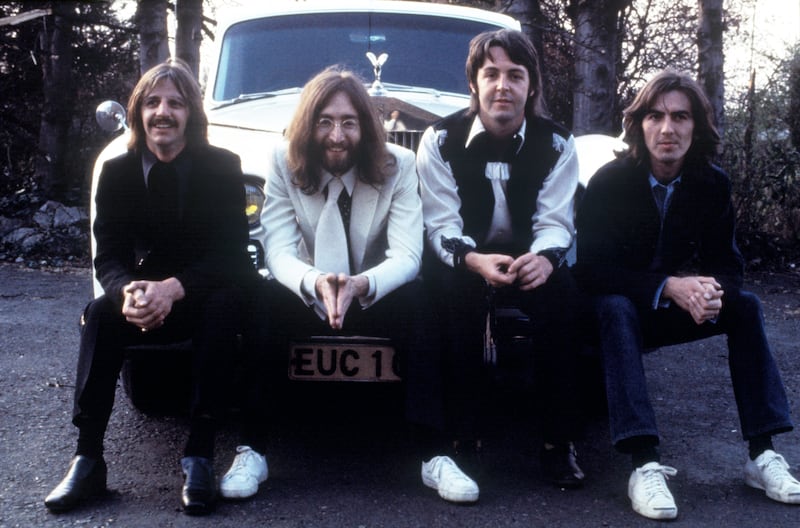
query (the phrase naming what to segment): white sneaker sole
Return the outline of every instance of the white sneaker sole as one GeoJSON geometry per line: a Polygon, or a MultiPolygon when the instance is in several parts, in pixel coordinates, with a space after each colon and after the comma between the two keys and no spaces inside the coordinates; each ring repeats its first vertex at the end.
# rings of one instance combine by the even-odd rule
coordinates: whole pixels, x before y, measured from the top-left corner
{"type": "Polygon", "coordinates": [[[436,490],[441,498],[448,501],[458,503],[469,503],[476,502],[479,497],[479,491],[469,492],[457,491],[455,490],[441,489],[434,480],[424,475],[421,477],[425,486],[436,490]]]}
{"type": "Polygon", "coordinates": [[[800,494],[795,494],[785,495],[768,490],[764,487],[758,479],[746,473],[745,476],[745,483],[750,487],[764,491],[767,497],[778,502],[789,504],[800,504],[800,494]]]}
{"type": "Polygon", "coordinates": [[[230,489],[220,488],[220,493],[222,497],[229,499],[244,499],[249,498],[255,495],[258,490],[258,486],[254,487],[256,488],[230,489]]]}
{"type": "Polygon", "coordinates": [[[631,501],[633,510],[644,517],[656,520],[673,519],[677,518],[677,507],[656,509],[631,501]]]}

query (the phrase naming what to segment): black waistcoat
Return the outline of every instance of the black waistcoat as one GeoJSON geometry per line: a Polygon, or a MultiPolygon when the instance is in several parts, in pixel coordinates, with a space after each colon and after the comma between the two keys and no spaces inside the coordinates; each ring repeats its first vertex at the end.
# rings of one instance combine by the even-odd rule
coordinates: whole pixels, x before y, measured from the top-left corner
{"type": "MultiPolygon", "coordinates": [[[[532,217],[536,210],[538,194],[545,179],[554,167],[562,152],[554,148],[553,134],[557,134],[565,138],[569,138],[569,132],[550,120],[539,118],[527,121],[524,144],[518,153],[505,161],[510,162],[510,175],[507,185],[507,200],[512,222],[512,247],[502,248],[515,254],[520,254],[528,251],[532,242],[532,217]]],[[[484,242],[491,223],[494,206],[494,195],[491,182],[485,176],[485,168],[490,156],[476,136],[468,149],[465,144],[474,118],[465,110],[446,117],[434,125],[435,130],[447,129],[447,135],[440,147],[442,158],[449,163],[458,187],[458,194],[461,201],[460,214],[464,222],[464,234],[473,238],[480,249],[484,249],[484,242]]]]}

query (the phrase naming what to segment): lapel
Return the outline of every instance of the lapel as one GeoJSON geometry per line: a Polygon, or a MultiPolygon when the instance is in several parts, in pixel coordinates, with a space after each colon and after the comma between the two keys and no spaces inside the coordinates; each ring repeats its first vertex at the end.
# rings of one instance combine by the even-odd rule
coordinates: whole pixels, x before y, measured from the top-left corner
{"type": "Polygon", "coordinates": [[[351,257],[354,270],[358,273],[362,270],[362,266],[367,248],[368,235],[372,225],[380,195],[380,188],[375,186],[364,183],[357,179],[352,196],[350,228],[351,257]]]}

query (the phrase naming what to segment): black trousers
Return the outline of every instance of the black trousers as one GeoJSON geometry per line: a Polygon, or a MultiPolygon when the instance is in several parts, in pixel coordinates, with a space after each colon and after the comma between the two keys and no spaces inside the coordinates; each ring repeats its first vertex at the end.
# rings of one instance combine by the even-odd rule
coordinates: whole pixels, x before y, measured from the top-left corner
{"type": "MultiPolygon", "coordinates": [[[[183,301],[175,303],[163,326],[155,330],[144,332],[124,319],[120,307],[104,295],[88,304],[84,312],[84,323],[81,335],[74,400],[73,423],[80,429],[104,435],[113,406],[117,381],[123,363],[125,348],[131,345],[164,344],[192,339],[191,364],[186,366],[192,373],[192,387],[190,419],[193,428],[214,419],[225,404],[223,390],[224,376],[229,373],[236,347],[236,337],[240,330],[242,312],[241,293],[234,289],[218,289],[208,294],[203,300],[183,301]]],[[[210,441],[213,449],[213,428],[210,441]]]]}
{"type": "MultiPolygon", "coordinates": [[[[406,419],[411,423],[435,431],[441,431],[443,427],[443,413],[439,332],[428,299],[420,281],[413,281],[400,287],[366,309],[362,308],[357,300],[352,303],[345,317],[343,330],[335,330],[290,290],[275,280],[266,281],[259,296],[261,307],[256,310],[257,316],[253,324],[253,337],[247,338],[249,354],[257,353],[261,357],[250,357],[251,365],[267,365],[269,355],[288,358],[290,340],[315,335],[322,336],[331,335],[388,337],[394,342],[399,358],[399,372],[404,384],[404,401],[406,419]]],[[[285,365],[278,375],[285,377],[285,365]]],[[[263,366],[251,369],[263,372],[263,366]]]]}
{"type": "Polygon", "coordinates": [[[445,406],[451,432],[458,438],[479,438],[482,433],[486,400],[486,367],[484,363],[484,338],[490,301],[496,305],[515,306],[531,319],[533,363],[535,367],[533,392],[545,442],[560,443],[575,439],[580,432],[582,418],[580,413],[576,374],[578,353],[582,338],[579,293],[571,273],[565,268],[556,269],[545,284],[531,291],[522,291],[515,287],[494,289],[488,286],[483,278],[466,270],[454,269],[437,261],[426,263],[424,278],[442,325],[445,406]]]}

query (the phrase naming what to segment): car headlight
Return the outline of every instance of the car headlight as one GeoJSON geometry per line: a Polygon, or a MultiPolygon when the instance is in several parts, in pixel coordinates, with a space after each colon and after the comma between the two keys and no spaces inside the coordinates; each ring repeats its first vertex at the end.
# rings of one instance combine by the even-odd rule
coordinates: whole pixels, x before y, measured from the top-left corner
{"type": "Polygon", "coordinates": [[[260,223],[260,218],[265,199],[265,195],[262,187],[260,184],[253,182],[245,182],[246,206],[245,212],[248,220],[249,226],[253,227],[260,223]]]}

